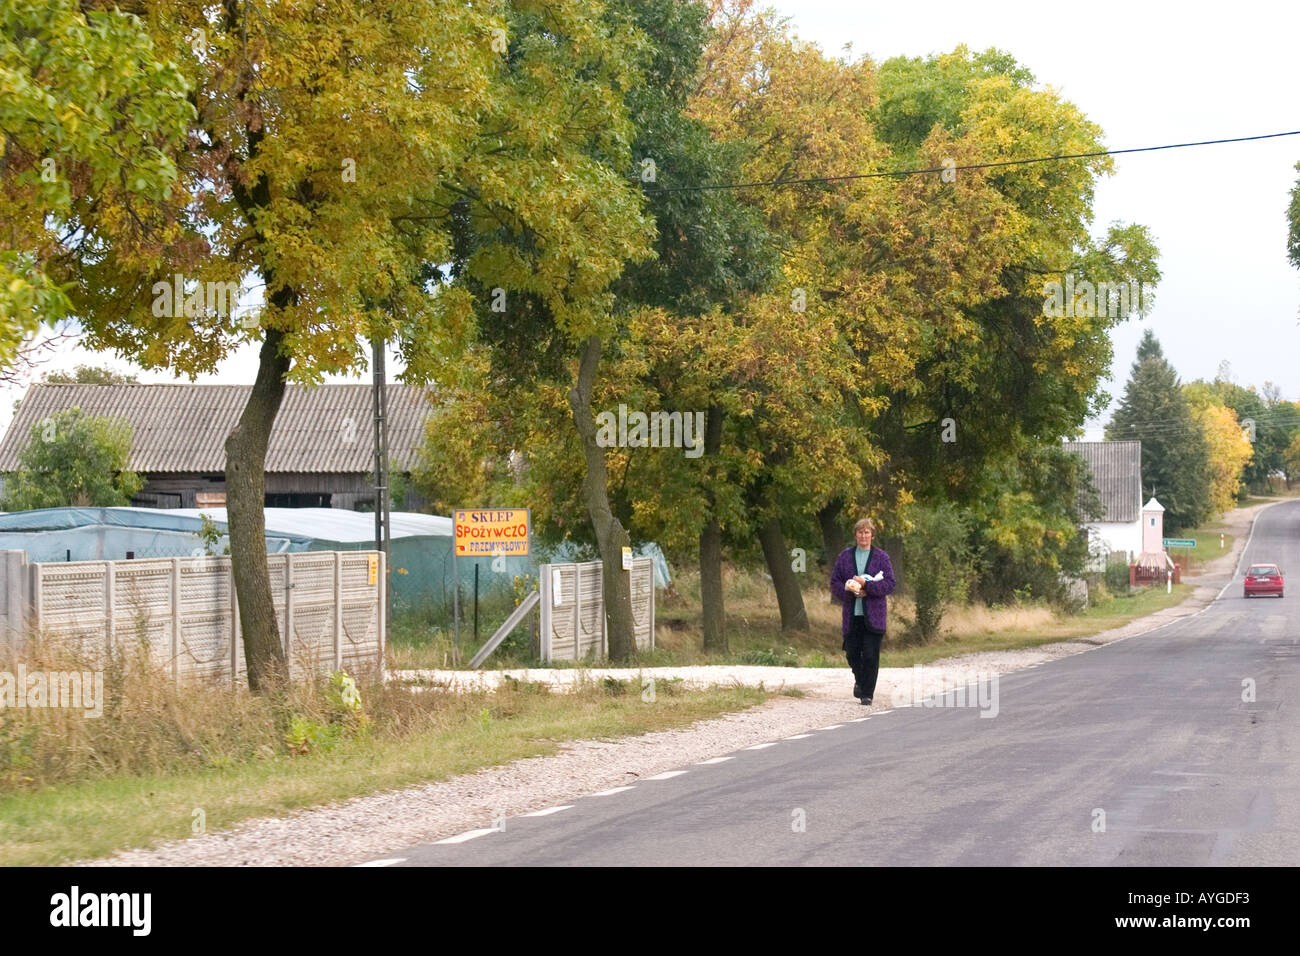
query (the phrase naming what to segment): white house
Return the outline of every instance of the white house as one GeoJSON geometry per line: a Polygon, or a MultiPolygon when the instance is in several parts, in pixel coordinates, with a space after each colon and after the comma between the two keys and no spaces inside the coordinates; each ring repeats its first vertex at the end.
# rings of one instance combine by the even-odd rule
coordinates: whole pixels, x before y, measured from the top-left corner
{"type": "Polygon", "coordinates": [[[1099,493],[1102,510],[1100,518],[1087,526],[1090,550],[1096,557],[1089,567],[1094,570],[1102,570],[1111,552],[1123,552],[1126,563],[1133,563],[1144,550],[1143,541],[1141,466],[1141,441],[1103,441],[1099,442],[1065,442],[1063,448],[1082,457],[1090,468],[1094,485],[1099,493]]]}

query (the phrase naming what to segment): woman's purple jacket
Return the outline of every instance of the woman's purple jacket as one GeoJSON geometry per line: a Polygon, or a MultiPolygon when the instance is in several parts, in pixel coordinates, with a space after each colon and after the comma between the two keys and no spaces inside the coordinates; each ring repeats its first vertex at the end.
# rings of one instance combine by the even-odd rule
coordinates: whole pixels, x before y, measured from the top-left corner
{"type": "MultiPolygon", "coordinates": [[[[887,595],[895,590],[895,580],[889,555],[874,545],[869,556],[865,573],[870,576],[879,571],[884,571],[881,581],[867,581],[863,589],[863,607],[868,626],[876,630],[885,631],[887,618],[887,595]]],[[[833,599],[843,603],[842,632],[846,637],[850,629],[850,622],[856,598],[844,589],[845,582],[856,575],[855,546],[850,546],[839,554],[831,575],[830,588],[833,599]]]]}

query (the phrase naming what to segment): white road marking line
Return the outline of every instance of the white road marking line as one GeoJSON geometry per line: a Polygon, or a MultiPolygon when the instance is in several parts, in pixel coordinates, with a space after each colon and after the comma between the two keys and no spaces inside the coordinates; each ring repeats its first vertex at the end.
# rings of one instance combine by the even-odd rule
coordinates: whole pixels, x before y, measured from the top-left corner
{"type": "Polygon", "coordinates": [[[435,841],[435,845],[450,844],[458,844],[485,835],[498,832],[498,828],[484,828],[473,830],[451,837],[441,840],[435,841]]]}
{"type": "Polygon", "coordinates": [[[713,758],[698,763],[698,765],[705,765],[716,764],[733,759],[733,756],[721,756],[713,758]]]}
{"type": "Polygon", "coordinates": [[[841,724],[837,725],[830,725],[826,727],[820,728],[822,730],[826,730],[839,729],[844,725],[841,724]]]}
{"type": "Polygon", "coordinates": [[[675,770],[673,771],[668,771],[645,778],[648,780],[663,780],[687,773],[685,770],[675,770]]]}
{"type": "Polygon", "coordinates": [[[863,717],[861,718],[857,718],[851,719],[851,722],[861,722],[871,719],[868,717],[863,717]]]}
{"type": "Polygon", "coordinates": [[[405,862],[406,858],[385,858],[361,863],[353,865],[356,867],[383,867],[393,865],[401,862],[405,862]]]}
{"type": "Polygon", "coordinates": [[[750,750],[756,750],[768,748],[776,745],[776,742],[769,742],[765,743],[762,743],[752,746],[743,749],[750,750]]]}
{"type": "Polygon", "coordinates": [[[811,736],[811,734],[797,734],[783,739],[790,740],[794,740],[807,738],[811,736]]]}
{"type": "Polygon", "coordinates": [[[891,708],[891,710],[884,711],[874,715],[872,716],[882,716],[894,712],[891,708]]]}
{"type": "Polygon", "coordinates": [[[561,805],[523,814],[526,817],[542,817],[572,808],[572,805],[561,805]]]}
{"type": "Polygon", "coordinates": [[[593,796],[607,796],[633,789],[632,786],[623,786],[609,789],[591,794],[593,796]]]}
{"type": "Polygon", "coordinates": [[[1229,776],[1229,774],[1220,773],[1198,772],[1155,771],[1151,771],[1154,775],[1187,776],[1224,777],[1229,776]]]}

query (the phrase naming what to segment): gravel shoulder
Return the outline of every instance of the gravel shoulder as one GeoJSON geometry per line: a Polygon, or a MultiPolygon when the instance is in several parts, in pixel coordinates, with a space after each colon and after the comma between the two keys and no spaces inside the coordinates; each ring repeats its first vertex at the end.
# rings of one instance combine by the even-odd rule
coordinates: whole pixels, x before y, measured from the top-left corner
{"type": "Polygon", "coordinates": [[[248,822],[231,830],[164,844],[152,850],[134,850],[82,865],[209,865],[346,865],[371,861],[407,847],[490,826],[504,818],[551,807],[590,793],[622,786],[651,775],[838,722],[906,705],[945,690],[1150,632],[1205,609],[1231,579],[1255,514],[1272,502],[1228,513],[1224,522],[1235,538],[1233,549],[1208,564],[1192,594],[1180,604],[1119,627],[1083,638],[1026,649],[980,653],[941,660],[922,667],[881,669],[875,707],[863,709],[851,695],[853,679],[847,668],[712,666],[466,672],[462,671],[399,672],[395,678],[492,687],[505,676],[551,683],[559,688],[580,679],[680,680],[694,686],[736,683],[803,690],[806,697],[777,696],[760,706],[681,729],[612,740],[583,740],[567,743],[557,755],[527,759],[432,784],[357,798],[346,802],[248,822]]]}

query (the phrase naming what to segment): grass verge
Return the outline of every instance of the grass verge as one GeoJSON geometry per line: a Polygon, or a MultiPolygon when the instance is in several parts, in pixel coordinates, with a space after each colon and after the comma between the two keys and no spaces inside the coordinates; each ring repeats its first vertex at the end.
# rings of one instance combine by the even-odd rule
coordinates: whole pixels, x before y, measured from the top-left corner
{"type": "Polygon", "coordinates": [[[639,682],[587,681],[572,694],[551,694],[542,684],[514,683],[490,692],[447,694],[438,689],[401,689],[393,692],[438,699],[438,719],[411,733],[359,736],[304,755],[275,754],[232,765],[146,774],[114,774],[25,790],[0,791],[0,865],[49,865],[106,856],[116,851],[191,836],[201,822],[208,832],[229,828],[238,822],[372,793],[431,782],[524,758],[554,753],[562,740],[617,737],[686,726],[695,721],[745,709],[768,699],[770,693],[751,687],[718,687],[694,692],[660,681],[653,701],[643,701],[639,682]]]}

